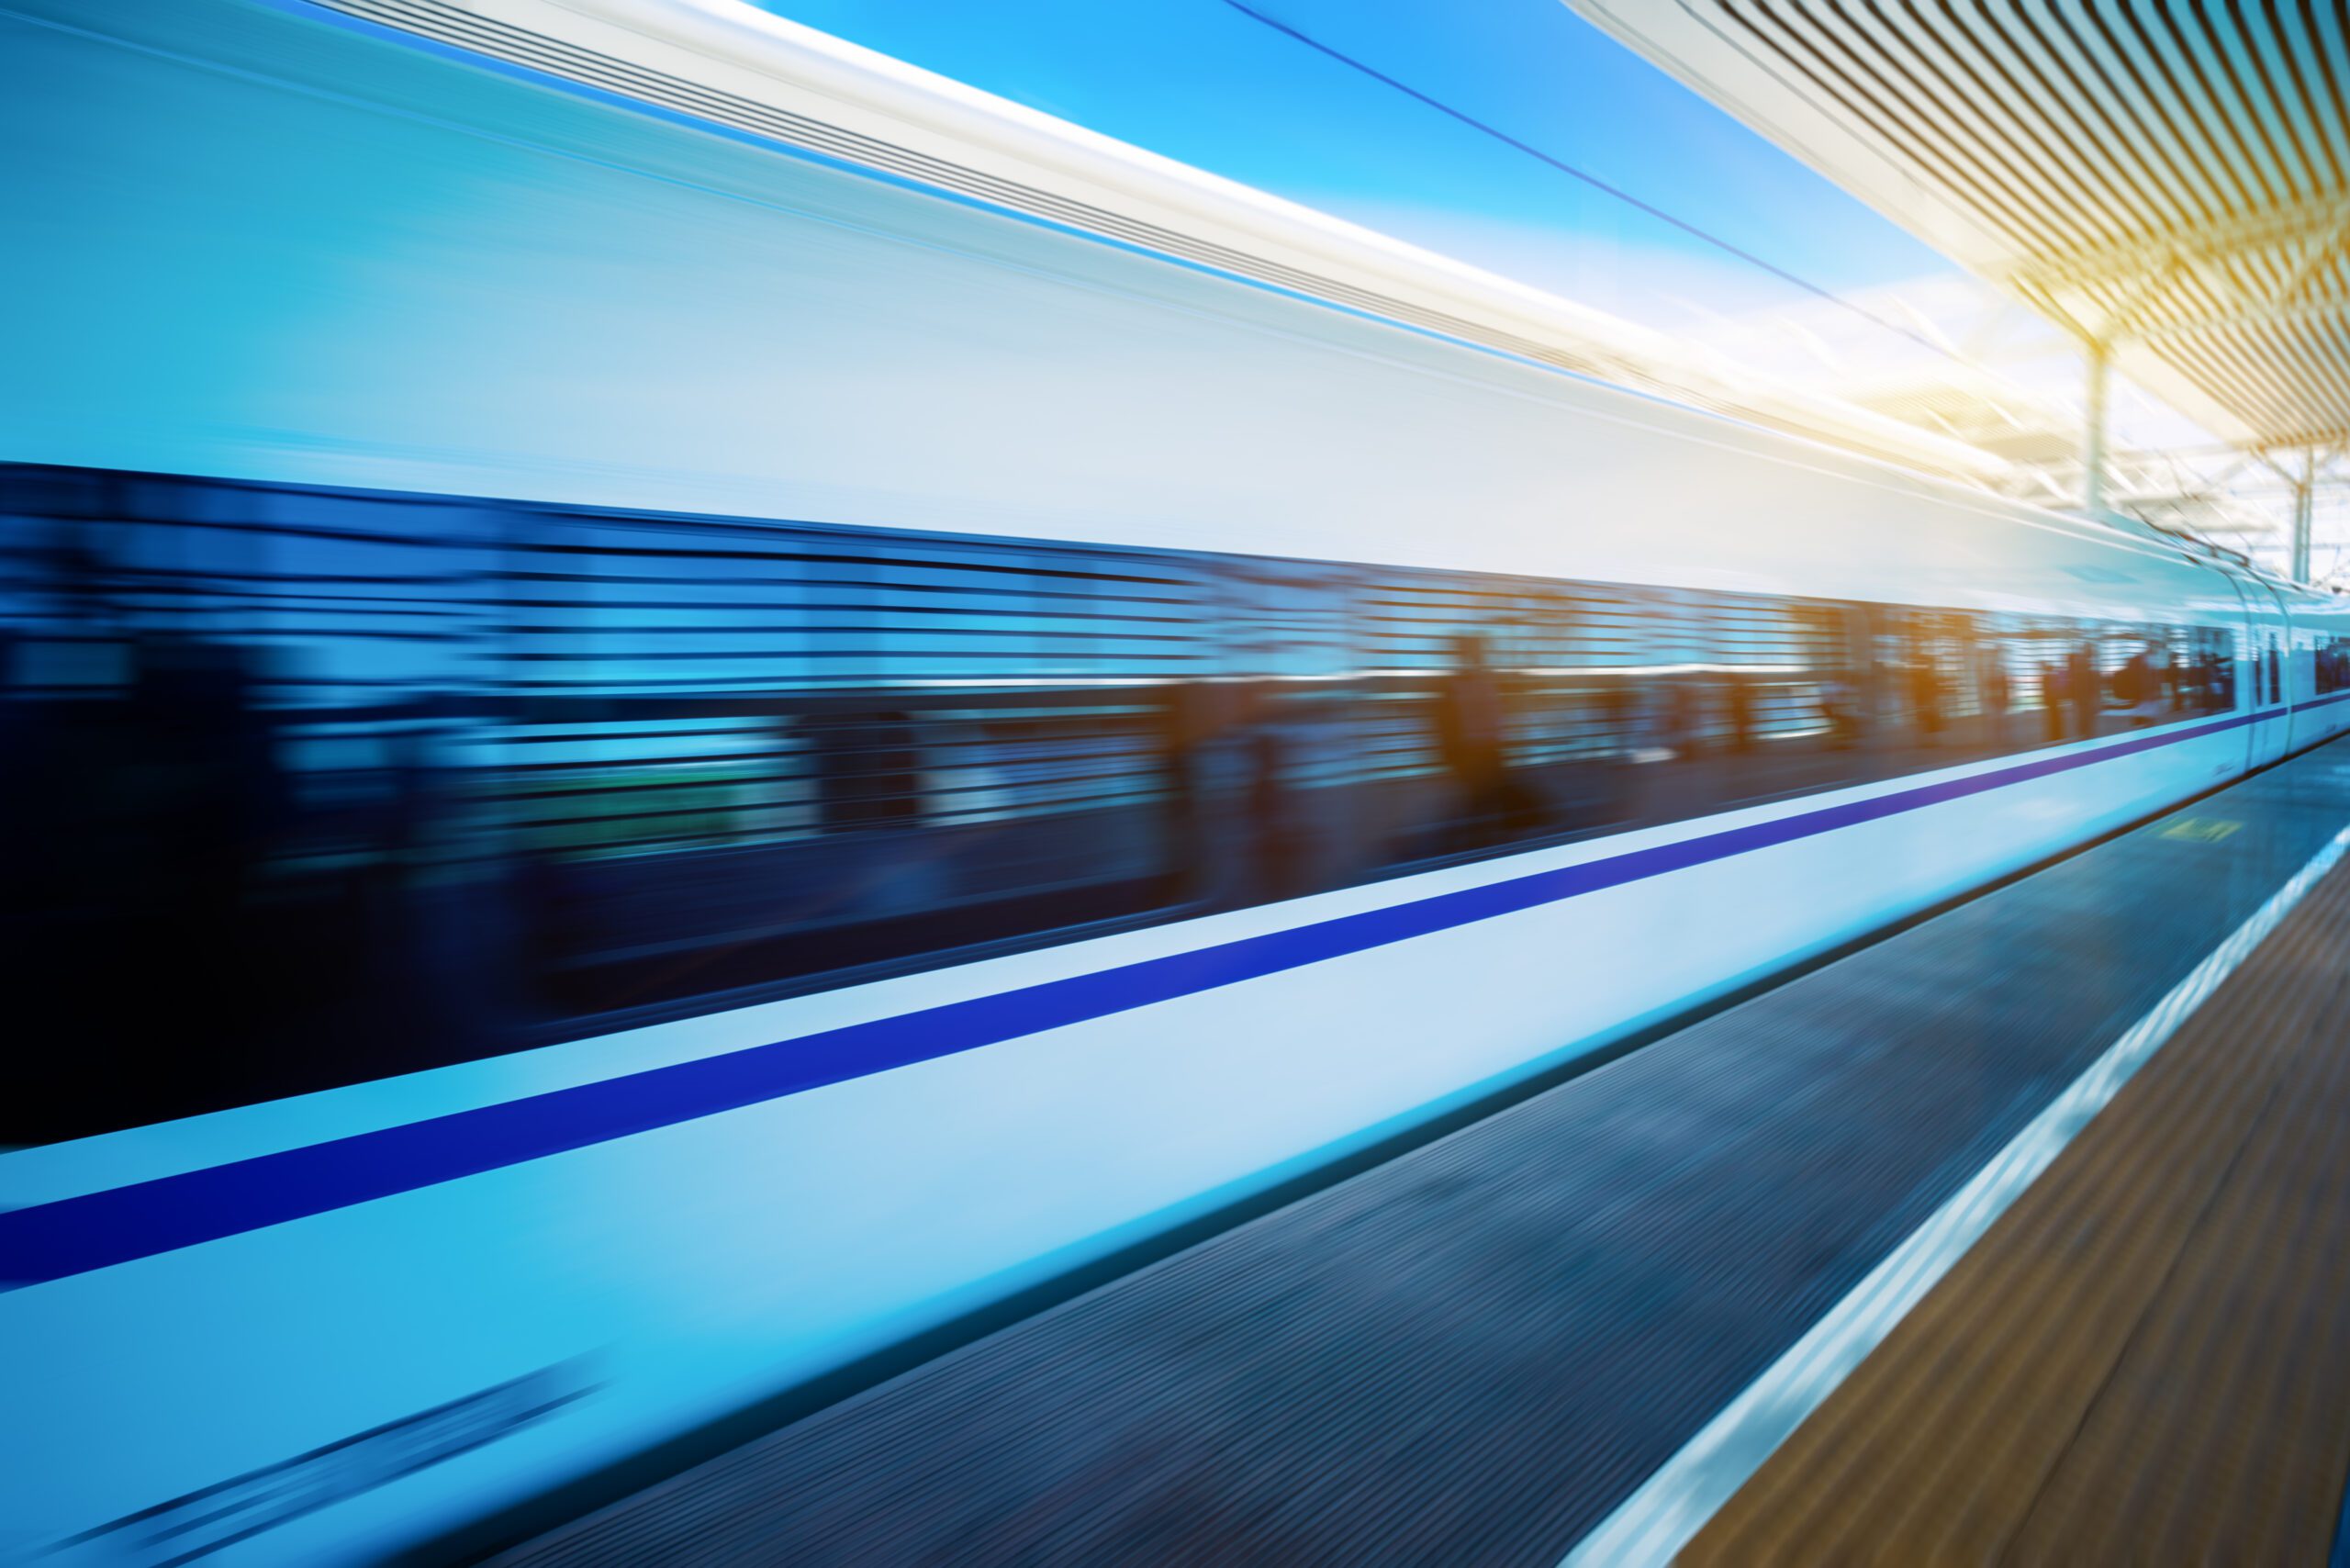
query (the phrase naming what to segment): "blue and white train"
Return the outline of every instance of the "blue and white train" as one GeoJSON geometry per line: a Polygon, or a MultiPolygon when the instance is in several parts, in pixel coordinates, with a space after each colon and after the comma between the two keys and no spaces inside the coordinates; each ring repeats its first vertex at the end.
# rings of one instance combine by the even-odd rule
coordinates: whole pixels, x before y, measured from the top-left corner
{"type": "Polygon", "coordinates": [[[440,1550],[590,1477],[2310,745],[2350,720],[2350,610],[2185,542],[1996,499],[1963,448],[1729,377],[1570,305],[1119,146],[743,8],[657,0],[0,0],[10,344],[0,375],[0,633],[15,1032],[0,1111],[1,1548],[55,1562],[341,1562],[440,1550]]]}

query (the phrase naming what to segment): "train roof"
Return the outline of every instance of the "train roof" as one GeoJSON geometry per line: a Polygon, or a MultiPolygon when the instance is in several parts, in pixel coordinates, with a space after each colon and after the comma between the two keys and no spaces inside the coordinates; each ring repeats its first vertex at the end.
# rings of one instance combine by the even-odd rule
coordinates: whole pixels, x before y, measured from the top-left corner
{"type": "Polygon", "coordinates": [[[1336,309],[1550,370],[1781,443],[1798,464],[1831,454],[1897,482],[2014,521],[2138,553],[2203,560],[2290,594],[2304,593],[2202,542],[2121,517],[2052,511],[1999,492],[2009,465],[1985,450],[1868,409],[1773,382],[1662,333],[1135,147],[732,0],[322,0],[352,15],[643,106],[694,126],[774,144],[931,196],[944,196],[1336,309]]]}
{"type": "Polygon", "coordinates": [[[1997,480],[2009,465],[1978,447],[1762,375],[1656,330],[1084,129],[734,0],[329,0],[340,8],[591,85],[1238,276],[1927,473],[1979,486],[1997,480]]]}

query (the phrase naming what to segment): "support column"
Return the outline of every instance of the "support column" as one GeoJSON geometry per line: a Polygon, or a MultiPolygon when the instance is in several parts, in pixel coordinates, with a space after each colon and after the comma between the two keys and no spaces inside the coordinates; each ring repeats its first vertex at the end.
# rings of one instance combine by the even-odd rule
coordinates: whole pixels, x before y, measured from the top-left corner
{"type": "Polygon", "coordinates": [[[2294,509],[2291,537],[2291,559],[2290,575],[2294,581],[2305,583],[2310,581],[2315,481],[2317,466],[2316,454],[2313,450],[2306,454],[2301,475],[2294,488],[2294,509]]]}
{"type": "Polygon", "coordinates": [[[2110,346],[2103,340],[2092,340],[2086,344],[2087,389],[2082,454],[2083,470],[2082,506],[2092,516],[2104,510],[2106,486],[2106,432],[2108,393],[2110,367],[2110,346]]]}

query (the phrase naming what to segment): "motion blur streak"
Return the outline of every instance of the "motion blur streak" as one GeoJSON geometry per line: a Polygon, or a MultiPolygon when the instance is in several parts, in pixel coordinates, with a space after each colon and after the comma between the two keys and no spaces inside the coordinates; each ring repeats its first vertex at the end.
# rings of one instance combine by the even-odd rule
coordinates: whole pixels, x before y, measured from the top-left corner
{"type": "Polygon", "coordinates": [[[18,0],[0,16],[0,136],[39,155],[13,162],[0,288],[35,301],[0,367],[0,703],[7,822],[30,825],[0,889],[19,1014],[63,1021],[4,1068],[0,1229],[23,1287],[1,1294],[0,1520],[74,1559],[168,1560],[197,1520],[230,1562],[352,1562],[413,1547],[1241,1201],[2339,732],[2349,714],[2350,612],[2178,542],[2054,516],[1764,428],[1829,429],[1966,472],[1943,443],[1662,363],[1635,393],[1595,380],[1656,346],[1582,309],[1091,138],[744,9],[647,0],[352,0],[368,17],[244,0],[18,0]]]}

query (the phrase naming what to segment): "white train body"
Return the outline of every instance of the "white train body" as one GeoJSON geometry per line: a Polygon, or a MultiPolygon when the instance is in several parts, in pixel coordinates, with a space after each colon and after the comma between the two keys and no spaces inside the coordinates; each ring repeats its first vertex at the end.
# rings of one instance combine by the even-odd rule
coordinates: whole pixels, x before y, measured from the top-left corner
{"type": "MultiPolygon", "coordinates": [[[[2212,630],[2250,673],[2277,641],[2282,683],[2239,676],[2227,710],[1800,794],[0,1155],[0,1541],[62,1562],[157,1562],[233,1535],[223,1562],[352,1562],[428,1542],[2178,801],[2340,730],[2350,715],[2315,678],[2350,611],[2219,561],[1763,429],[1806,420],[1959,474],[1969,454],[1678,362],[1690,396],[1746,409],[1743,421],[1192,256],[968,192],[811,151],[815,121],[1419,309],[1606,370],[1657,348],[1630,330],[741,13],[631,1],[484,0],[501,62],[324,8],[227,0],[199,6],[15,0],[0,15],[0,117],[45,135],[5,271],[47,310],[0,372],[6,460],[24,464],[1284,559],[2212,630]],[[791,115],[767,140],[582,84],[589,66],[520,36],[558,38],[791,115]],[[640,1076],[810,1039],[876,1064],[786,1092],[640,1076]],[[600,1084],[590,1133],[533,1140],[536,1111],[600,1084]],[[615,1132],[613,1096],[675,1081],[643,1125],[615,1132]],[[366,1136],[430,1122],[447,1136],[376,1147],[366,1136]],[[237,1163],[331,1148],[320,1165],[237,1163]]],[[[388,21],[444,26],[455,13],[384,5],[388,21]]],[[[38,1025],[45,1048],[71,1049],[72,1018],[38,1025]]]]}

